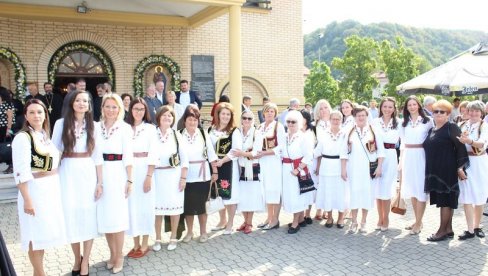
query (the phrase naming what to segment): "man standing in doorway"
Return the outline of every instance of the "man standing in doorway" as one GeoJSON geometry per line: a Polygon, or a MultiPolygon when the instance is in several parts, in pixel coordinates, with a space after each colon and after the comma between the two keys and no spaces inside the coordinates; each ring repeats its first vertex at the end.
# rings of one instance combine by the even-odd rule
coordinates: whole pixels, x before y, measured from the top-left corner
{"type": "Polygon", "coordinates": [[[191,104],[196,104],[200,110],[202,106],[202,103],[195,91],[190,91],[190,87],[188,82],[187,80],[183,80],[181,81],[180,82],[180,87],[181,91],[180,92],[176,92],[176,102],[180,104],[184,109],[185,110],[188,105],[191,104]]]}
{"type": "Polygon", "coordinates": [[[162,105],[162,102],[157,99],[156,94],[155,86],[156,85],[150,84],[146,90],[146,95],[144,98],[148,107],[151,118],[152,123],[155,123],[155,116],[157,112],[162,105]]]}
{"type": "Polygon", "coordinates": [[[51,132],[52,133],[54,126],[55,122],[60,118],[61,118],[61,114],[63,103],[63,101],[62,96],[57,93],[53,93],[53,86],[51,83],[47,82],[44,85],[45,96],[47,104],[46,106],[48,110],[50,120],[51,132]]]}
{"type": "Polygon", "coordinates": [[[162,105],[166,105],[167,104],[165,92],[164,93],[165,86],[163,81],[157,81],[155,85],[156,94],[156,98],[160,101],[162,105]]]}
{"type": "Polygon", "coordinates": [[[25,102],[26,102],[31,99],[35,98],[41,100],[47,107],[47,101],[45,97],[43,95],[39,94],[37,82],[29,82],[27,85],[27,89],[29,94],[25,98],[25,102]]]}
{"type": "Polygon", "coordinates": [[[103,97],[106,93],[106,88],[105,84],[101,83],[96,86],[97,96],[94,98],[93,103],[94,120],[97,121],[99,121],[101,116],[101,106],[103,97]]]}

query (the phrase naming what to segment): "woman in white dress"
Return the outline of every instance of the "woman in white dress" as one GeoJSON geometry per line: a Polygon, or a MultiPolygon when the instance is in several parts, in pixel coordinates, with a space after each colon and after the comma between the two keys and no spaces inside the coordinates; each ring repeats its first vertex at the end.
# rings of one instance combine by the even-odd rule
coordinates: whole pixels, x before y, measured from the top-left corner
{"type": "Polygon", "coordinates": [[[133,132],[131,126],[123,121],[124,111],[122,101],[117,94],[113,93],[104,96],[102,100],[102,117],[99,125],[102,137],[100,140],[100,149],[103,154],[103,187],[104,191],[98,203],[97,212],[98,231],[105,234],[110,251],[110,258],[107,262],[107,269],[113,269],[112,273],[117,273],[123,270],[124,258],[122,253],[124,241],[124,232],[129,229],[129,219],[128,198],[132,190],[133,180],[132,170],[133,158],[132,142],[133,132]]]}
{"type": "Polygon", "coordinates": [[[193,233],[194,215],[198,216],[200,235],[199,242],[204,243],[208,241],[208,237],[206,228],[207,218],[205,207],[210,188],[210,180],[216,181],[218,173],[215,167],[211,174],[209,163],[215,162],[217,158],[210,139],[205,130],[199,126],[200,111],[196,105],[190,104],[186,108],[181,120],[184,127],[181,131],[183,139],[182,143],[187,153],[189,166],[187,176],[186,187],[184,193],[184,213],[187,226],[187,233],[182,242],[189,243],[193,238],[193,233]]]}
{"type": "Polygon", "coordinates": [[[242,149],[234,151],[234,155],[239,157],[238,161],[239,165],[240,197],[237,210],[243,214],[244,220],[243,224],[236,231],[241,231],[245,234],[248,234],[252,232],[252,221],[254,212],[261,212],[265,210],[264,191],[260,177],[261,174],[259,161],[256,157],[258,152],[262,149],[263,140],[259,133],[254,126],[254,114],[249,110],[245,110],[241,116],[242,149]]]}
{"type": "Polygon", "coordinates": [[[397,181],[398,171],[398,161],[396,147],[399,141],[399,135],[400,123],[397,114],[396,102],[394,98],[390,97],[386,97],[381,101],[379,109],[379,117],[373,120],[372,125],[382,133],[385,151],[385,158],[382,165],[382,175],[378,182],[375,191],[376,204],[378,213],[378,222],[375,230],[387,231],[389,226],[389,218],[391,199],[394,194],[397,181]]]}
{"type": "Polygon", "coordinates": [[[310,142],[309,137],[301,129],[303,122],[303,118],[300,112],[293,110],[288,112],[285,119],[288,129],[285,142],[281,150],[282,160],[283,201],[283,209],[287,212],[293,214],[293,220],[289,225],[288,233],[293,234],[297,233],[301,227],[307,226],[304,220],[304,211],[308,208],[310,191],[301,193],[301,188],[297,177],[311,174],[309,169],[312,164],[313,154],[313,149],[314,145],[310,142]]]}
{"type": "MultiPolygon", "coordinates": [[[[301,129],[306,135],[308,140],[313,146],[314,149],[317,144],[317,140],[316,133],[315,129],[312,124],[312,119],[311,114],[306,110],[304,109],[300,111],[303,118],[303,125],[301,129]]],[[[312,224],[313,221],[310,215],[312,206],[315,202],[316,194],[316,190],[306,193],[307,197],[306,201],[308,202],[308,207],[305,211],[304,220],[306,224],[312,224]]],[[[317,161],[314,157],[312,160],[312,165],[309,167],[312,169],[311,176],[314,183],[314,187],[318,187],[318,178],[314,171],[317,166],[317,161]]]]}
{"type": "Polygon", "coordinates": [[[355,233],[358,229],[358,224],[357,220],[358,214],[358,209],[362,209],[362,214],[359,232],[363,233],[367,232],[366,227],[366,221],[369,209],[372,209],[374,205],[374,192],[382,173],[382,165],[384,157],[384,149],[382,133],[373,127],[368,122],[368,111],[366,107],[362,106],[356,106],[353,111],[353,115],[355,119],[355,123],[352,128],[344,130],[345,137],[342,148],[341,156],[341,176],[344,181],[348,181],[349,185],[349,208],[351,209],[352,223],[348,233],[355,233]],[[370,162],[377,162],[377,166],[375,170],[371,171],[370,166],[370,162]]]}
{"type": "MultiPolygon", "coordinates": [[[[324,99],[320,99],[316,104],[314,110],[314,117],[315,119],[314,124],[315,132],[317,140],[322,139],[325,135],[327,129],[330,125],[330,116],[332,109],[329,102],[324,99]]],[[[312,175],[315,184],[318,191],[319,183],[319,173],[318,169],[319,165],[318,160],[321,158],[314,158],[313,168],[317,168],[312,175]]],[[[316,205],[317,210],[316,211],[315,220],[327,219],[327,213],[322,214],[322,210],[316,205]]],[[[315,202],[325,200],[322,198],[317,198],[325,194],[319,195],[315,190],[315,202]]]]}
{"type": "Polygon", "coordinates": [[[466,170],[467,179],[459,182],[460,190],[459,202],[464,204],[464,208],[468,231],[464,235],[464,239],[471,238],[475,235],[483,239],[485,235],[480,225],[480,223],[483,212],[484,206],[488,197],[488,157],[486,153],[486,149],[488,145],[488,124],[481,119],[485,113],[485,105],[480,101],[472,101],[467,106],[470,119],[460,124],[462,135],[459,140],[466,145],[468,152],[470,165],[466,170]]]}
{"type": "Polygon", "coordinates": [[[52,138],[53,142],[62,154],[62,158],[59,171],[68,242],[70,241],[75,260],[72,272],[82,275],[88,275],[89,260],[94,238],[98,237],[96,209],[98,200],[102,192],[102,167],[103,159],[101,153],[97,148],[97,143],[100,138],[100,134],[95,126],[91,109],[90,95],[85,91],[75,91],[70,100],[64,119],[59,119],[55,124],[52,138]],[[83,245],[83,253],[81,256],[81,241],[83,245]]]}
{"type": "Polygon", "coordinates": [[[156,189],[156,220],[155,224],[156,230],[156,243],[153,247],[154,251],[159,251],[157,245],[161,243],[161,229],[163,216],[170,216],[171,232],[170,242],[167,247],[168,250],[175,250],[177,246],[177,232],[180,216],[184,211],[184,192],[186,184],[188,168],[188,163],[187,152],[182,143],[183,141],[181,134],[172,128],[175,122],[175,115],[174,110],[167,105],[160,108],[156,115],[157,129],[157,143],[156,150],[158,159],[155,173],[156,189]]]}
{"type": "Polygon", "coordinates": [[[330,114],[330,127],[326,128],[318,142],[317,146],[314,151],[314,158],[319,159],[318,164],[319,184],[317,188],[316,207],[324,210],[327,214],[327,220],[325,224],[326,228],[331,228],[334,223],[332,213],[333,209],[338,211],[338,217],[336,227],[342,229],[344,226],[344,212],[347,208],[346,201],[346,194],[347,190],[344,182],[341,177],[341,171],[340,150],[343,144],[344,134],[341,130],[342,114],[338,111],[332,111],[330,114]]]}
{"type": "Polygon", "coordinates": [[[133,187],[131,196],[129,198],[129,228],[126,232],[128,235],[133,237],[134,245],[127,256],[131,258],[140,258],[146,255],[149,250],[148,245],[149,235],[153,232],[155,211],[154,210],[155,203],[154,180],[154,168],[156,164],[157,153],[154,149],[156,145],[156,129],[151,123],[149,109],[144,99],[137,97],[130,103],[128,111],[127,123],[132,126],[132,145],[134,162],[133,167],[133,187]]]}
{"type": "Polygon", "coordinates": [[[281,175],[282,166],[281,161],[281,148],[285,142],[286,136],[284,128],[282,124],[275,120],[278,113],[278,109],[275,103],[267,103],[263,109],[263,113],[265,121],[259,126],[258,130],[263,140],[263,148],[258,152],[258,156],[261,170],[261,179],[264,189],[265,202],[267,206],[267,219],[256,227],[266,230],[276,229],[279,228],[279,215],[281,207],[282,179],[275,176],[281,175]]]}
{"type": "Polygon", "coordinates": [[[235,127],[233,106],[228,103],[220,103],[215,112],[216,116],[216,122],[209,131],[209,135],[217,155],[218,159],[213,165],[213,170],[217,169],[218,175],[217,185],[218,191],[224,202],[225,209],[219,211],[220,219],[218,224],[211,231],[217,231],[225,229],[223,235],[231,235],[233,224],[235,214],[239,200],[240,191],[239,172],[237,156],[233,156],[233,151],[242,148],[242,137],[239,130],[235,127]],[[228,221],[226,218],[226,211],[228,215],[228,221]]]}
{"type": "Polygon", "coordinates": [[[57,168],[59,161],[59,152],[49,138],[49,121],[48,112],[44,104],[39,99],[31,99],[26,104],[24,108],[25,121],[22,129],[15,137],[12,143],[13,173],[15,182],[19,190],[17,202],[22,249],[28,251],[30,261],[33,268],[34,275],[45,275],[43,264],[45,248],[46,249],[66,243],[65,227],[61,195],[59,177],[57,173],[57,168]]]}
{"type": "Polygon", "coordinates": [[[352,114],[353,108],[354,110],[354,105],[350,100],[346,99],[342,101],[340,106],[340,110],[343,116],[342,129],[347,129],[353,126],[354,124],[354,118],[352,114]]]}
{"type": "Polygon", "coordinates": [[[426,202],[428,198],[428,194],[424,192],[425,176],[425,154],[422,143],[424,142],[433,124],[432,120],[426,116],[418,99],[414,96],[409,96],[405,102],[403,110],[403,122],[400,128],[401,148],[400,161],[400,165],[402,177],[402,187],[401,192],[402,198],[411,198],[412,206],[415,217],[415,222],[405,228],[412,235],[416,235],[420,233],[422,226],[422,221],[426,206],[426,202]]]}

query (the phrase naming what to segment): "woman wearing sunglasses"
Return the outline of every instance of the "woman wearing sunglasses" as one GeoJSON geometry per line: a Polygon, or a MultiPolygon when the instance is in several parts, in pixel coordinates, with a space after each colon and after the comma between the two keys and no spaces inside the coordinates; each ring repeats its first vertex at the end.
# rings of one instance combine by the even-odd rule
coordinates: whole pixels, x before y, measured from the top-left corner
{"type": "Polygon", "coordinates": [[[288,234],[296,234],[301,228],[307,225],[304,221],[304,212],[308,207],[309,202],[308,200],[310,192],[306,193],[301,193],[298,178],[300,176],[309,174],[309,168],[312,164],[314,143],[311,143],[306,133],[301,130],[303,125],[303,117],[299,111],[292,110],[287,113],[285,120],[288,130],[284,144],[281,151],[282,159],[283,200],[283,209],[287,212],[293,214],[293,220],[289,225],[288,234]]]}
{"type": "MultiPolygon", "coordinates": [[[[458,139],[461,135],[461,130],[457,125],[449,122],[449,116],[453,106],[447,100],[439,100],[433,104],[433,113],[435,126],[429,132],[427,137],[423,143],[426,158],[425,175],[425,184],[424,191],[430,194],[430,204],[441,208],[440,213],[440,225],[436,233],[427,238],[428,241],[436,242],[444,240],[453,236],[452,225],[452,218],[454,209],[457,209],[460,190],[458,180],[466,180],[466,170],[469,166],[469,160],[466,148],[458,139]]],[[[459,237],[464,237],[465,233],[459,237]]]]}
{"type": "Polygon", "coordinates": [[[403,121],[400,128],[401,146],[401,151],[399,164],[401,169],[402,177],[402,191],[401,189],[402,198],[411,198],[412,207],[414,212],[415,219],[414,223],[404,228],[410,230],[409,235],[416,235],[420,233],[422,226],[422,221],[426,206],[426,202],[428,198],[428,194],[424,191],[425,175],[425,153],[422,144],[433,125],[432,121],[424,112],[419,100],[414,96],[409,96],[405,102],[403,110],[403,121]]]}
{"type": "Polygon", "coordinates": [[[239,165],[240,197],[237,210],[243,214],[244,222],[237,230],[247,234],[252,233],[252,220],[254,212],[261,212],[265,210],[265,205],[262,184],[260,180],[260,173],[261,175],[259,160],[257,157],[257,152],[261,150],[263,141],[258,132],[254,126],[254,115],[250,110],[245,110],[241,116],[241,121],[242,125],[241,129],[242,141],[242,150],[234,150],[234,155],[239,157],[238,161],[239,165]]]}

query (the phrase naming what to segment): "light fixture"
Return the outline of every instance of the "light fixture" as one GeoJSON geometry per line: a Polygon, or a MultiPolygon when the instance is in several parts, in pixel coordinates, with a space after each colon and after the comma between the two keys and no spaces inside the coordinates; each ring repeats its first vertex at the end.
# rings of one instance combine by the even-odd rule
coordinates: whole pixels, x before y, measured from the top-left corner
{"type": "Polygon", "coordinates": [[[88,13],[90,9],[87,6],[86,1],[84,1],[79,5],[77,6],[76,11],[79,13],[84,13],[82,14],[88,13]]]}

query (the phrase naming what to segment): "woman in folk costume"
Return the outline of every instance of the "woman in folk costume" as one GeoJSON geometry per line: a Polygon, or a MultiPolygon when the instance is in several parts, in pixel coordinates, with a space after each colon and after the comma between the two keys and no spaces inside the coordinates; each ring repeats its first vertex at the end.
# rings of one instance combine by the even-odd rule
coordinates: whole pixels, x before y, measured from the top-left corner
{"type": "Polygon", "coordinates": [[[116,93],[104,95],[102,102],[102,116],[99,126],[101,130],[100,149],[103,154],[103,177],[104,191],[99,201],[97,208],[97,213],[98,231],[105,234],[110,251],[110,258],[107,262],[107,269],[113,269],[112,272],[115,273],[122,271],[124,263],[124,258],[122,253],[124,241],[124,232],[129,229],[129,217],[128,198],[132,190],[133,182],[132,166],[133,162],[133,157],[132,142],[133,132],[131,126],[123,121],[124,113],[123,104],[121,99],[116,93]]]}
{"type": "Polygon", "coordinates": [[[344,181],[348,181],[349,185],[349,206],[351,210],[352,223],[348,232],[355,233],[358,229],[358,209],[362,209],[362,214],[359,232],[363,233],[367,232],[366,227],[366,221],[369,210],[373,208],[374,204],[374,191],[382,174],[382,165],[384,157],[384,149],[382,133],[373,127],[368,122],[368,111],[366,107],[360,106],[354,108],[353,113],[355,120],[353,127],[345,130],[345,137],[341,154],[341,176],[344,181]],[[376,161],[376,166],[373,165],[376,161]]]}
{"type": "Polygon", "coordinates": [[[39,99],[32,99],[26,102],[24,109],[25,122],[22,129],[15,137],[12,143],[12,151],[14,179],[19,191],[17,205],[22,249],[28,251],[29,259],[33,268],[34,275],[45,275],[43,265],[45,248],[46,249],[66,243],[65,227],[63,211],[59,178],[57,171],[59,160],[59,152],[49,138],[49,121],[48,112],[44,104],[39,99]]]}
{"type": "Polygon", "coordinates": [[[218,177],[217,181],[218,191],[224,202],[225,208],[219,212],[220,218],[219,223],[211,231],[217,231],[225,229],[223,235],[231,235],[232,229],[240,193],[239,172],[237,156],[234,155],[234,150],[242,148],[242,137],[239,130],[235,126],[233,106],[228,103],[220,103],[215,112],[216,118],[216,123],[209,129],[209,135],[217,155],[219,159],[211,166],[218,171],[218,177]],[[228,221],[226,217],[226,211],[228,216],[228,221]]]}
{"type": "Polygon", "coordinates": [[[400,127],[400,123],[397,117],[396,107],[396,103],[395,99],[391,97],[387,97],[382,100],[380,104],[379,118],[373,120],[372,125],[382,133],[385,151],[385,158],[382,165],[382,175],[378,182],[375,191],[375,195],[378,214],[378,222],[375,230],[387,231],[389,226],[389,218],[391,199],[394,194],[397,181],[398,171],[398,161],[396,149],[399,139],[400,127]]]}
{"type": "Polygon", "coordinates": [[[180,216],[184,211],[184,192],[186,184],[188,168],[188,163],[187,152],[182,144],[183,140],[181,134],[172,128],[175,122],[175,115],[174,110],[167,105],[160,108],[156,115],[156,122],[158,126],[157,132],[158,142],[156,147],[158,160],[155,173],[155,182],[157,198],[156,203],[156,244],[153,248],[158,252],[157,244],[161,244],[161,226],[163,216],[170,216],[171,228],[171,235],[167,249],[171,251],[177,248],[177,232],[180,216]]]}
{"type": "Polygon", "coordinates": [[[486,153],[486,149],[488,145],[488,124],[482,119],[485,114],[485,105],[480,101],[472,101],[467,106],[470,119],[460,124],[462,134],[459,140],[466,146],[468,153],[470,166],[466,169],[467,179],[461,180],[459,185],[460,191],[459,202],[464,204],[465,215],[468,229],[459,238],[463,240],[471,238],[475,235],[484,239],[485,235],[480,225],[480,223],[483,212],[484,206],[488,197],[488,157],[486,153]]]}
{"type": "MultiPolygon", "coordinates": [[[[330,116],[332,109],[329,102],[324,99],[320,99],[316,104],[314,110],[314,116],[315,120],[314,123],[315,135],[317,139],[317,144],[319,139],[322,139],[325,135],[327,129],[330,125],[330,116]]],[[[316,206],[317,210],[316,209],[316,214],[314,218],[317,220],[327,219],[327,213],[322,214],[322,209],[316,206]]],[[[316,169],[312,175],[317,190],[319,186],[319,173],[316,169]]],[[[317,198],[325,194],[320,195],[315,191],[315,202],[319,201],[323,201],[323,198],[317,198]]],[[[313,168],[318,168],[317,164],[318,160],[317,158],[314,158],[313,168]]]]}
{"type": "Polygon", "coordinates": [[[432,120],[426,116],[418,99],[414,96],[409,96],[405,102],[403,112],[403,121],[400,128],[401,147],[400,162],[399,160],[402,176],[402,188],[401,192],[402,198],[411,198],[412,206],[415,218],[415,222],[405,228],[412,235],[416,235],[421,232],[422,224],[422,220],[425,210],[428,194],[424,192],[425,176],[425,152],[422,145],[429,132],[433,125],[432,120]]]}
{"type": "Polygon", "coordinates": [[[340,106],[340,110],[343,116],[342,128],[345,129],[347,129],[353,126],[354,124],[354,118],[352,113],[354,108],[354,105],[350,100],[346,99],[342,101],[340,106]]]}
{"type": "Polygon", "coordinates": [[[332,111],[330,115],[330,125],[323,133],[314,151],[314,157],[319,159],[318,164],[319,184],[317,188],[316,207],[321,209],[328,213],[325,226],[330,229],[334,224],[334,220],[332,214],[332,210],[338,210],[338,215],[336,227],[342,229],[344,226],[344,212],[347,208],[346,201],[346,184],[341,177],[341,169],[340,150],[343,145],[344,135],[343,131],[341,131],[342,115],[339,111],[332,111]]]}
{"type": "Polygon", "coordinates": [[[234,155],[239,157],[238,161],[239,163],[240,197],[237,209],[238,211],[243,213],[244,221],[242,225],[236,230],[248,234],[252,232],[252,220],[254,212],[261,212],[265,210],[265,205],[262,182],[260,180],[260,174],[261,174],[259,161],[256,157],[258,153],[262,148],[262,138],[254,126],[254,115],[250,110],[245,110],[241,116],[241,126],[242,142],[242,149],[234,151],[234,155]]]}
{"type": "MultiPolygon", "coordinates": [[[[317,144],[317,139],[315,130],[312,124],[312,120],[311,115],[307,110],[304,109],[300,111],[303,118],[303,125],[301,129],[305,134],[307,138],[314,148],[317,144]]],[[[305,212],[304,216],[304,220],[306,224],[312,224],[313,221],[310,215],[312,206],[315,202],[316,194],[316,189],[314,191],[307,193],[308,199],[306,200],[308,203],[308,207],[305,212]]],[[[312,164],[310,168],[312,169],[311,175],[314,183],[315,188],[318,184],[318,177],[313,170],[317,167],[317,160],[312,158],[312,164]]]]}
{"type": "Polygon", "coordinates": [[[275,103],[267,103],[263,109],[263,113],[265,121],[258,128],[259,133],[263,140],[263,145],[261,150],[258,154],[261,171],[261,180],[263,184],[265,201],[267,208],[267,219],[256,227],[266,230],[276,229],[279,228],[279,215],[281,207],[282,179],[275,176],[281,175],[282,166],[281,159],[281,148],[285,142],[285,131],[283,125],[277,121],[275,119],[278,113],[278,109],[275,103]]]}
{"type": "Polygon", "coordinates": [[[303,117],[299,111],[292,110],[288,112],[285,119],[288,129],[285,142],[282,148],[282,170],[283,192],[283,209],[287,212],[293,214],[293,220],[289,225],[288,234],[296,234],[301,228],[307,225],[304,219],[304,212],[308,207],[310,194],[314,189],[309,169],[312,164],[313,154],[313,149],[314,145],[310,142],[309,136],[300,129],[303,124],[303,117]],[[298,180],[302,177],[309,177],[309,184],[303,187],[298,180]]]}
{"type": "Polygon", "coordinates": [[[140,258],[146,255],[149,250],[148,245],[148,241],[149,235],[154,231],[154,218],[155,214],[154,209],[155,195],[154,188],[154,167],[156,163],[157,153],[154,149],[156,142],[156,131],[154,125],[151,124],[151,119],[148,107],[144,99],[137,97],[129,104],[127,122],[132,126],[132,142],[134,162],[133,168],[134,182],[131,196],[129,198],[129,227],[127,234],[133,237],[134,245],[127,256],[131,258],[140,258]]]}
{"type": "Polygon", "coordinates": [[[211,173],[209,163],[216,161],[217,157],[207,132],[199,126],[200,112],[197,105],[190,104],[187,107],[181,119],[184,127],[181,131],[182,137],[182,143],[187,152],[189,166],[187,176],[186,187],[184,193],[184,213],[187,226],[187,233],[182,242],[189,243],[193,237],[193,233],[194,215],[198,216],[200,235],[199,242],[204,243],[208,241],[208,237],[206,228],[207,220],[207,216],[205,206],[208,196],[210,188],[210,180],[217,181],[217,171],[216,167],[211,173]]]}
{"type": "Polygon", "coordinates": [[[62,158],[59,170],[67,234],[75,259],[72,273],[88,276],[89,260],[94,238],[98,237],[97,220],[97,201],[103,192],[102,173],[103,159],[97,145],[101,137],[99,131],[93,120],[91,99],[89,94],[85,91],[75,91],[71,98],[64,118],[57,121],[55,125],[52,138],[53,142],[62,154],[62,158]],[[83,254],[81,254],[81,243],[83,243],[83,254]]]}

